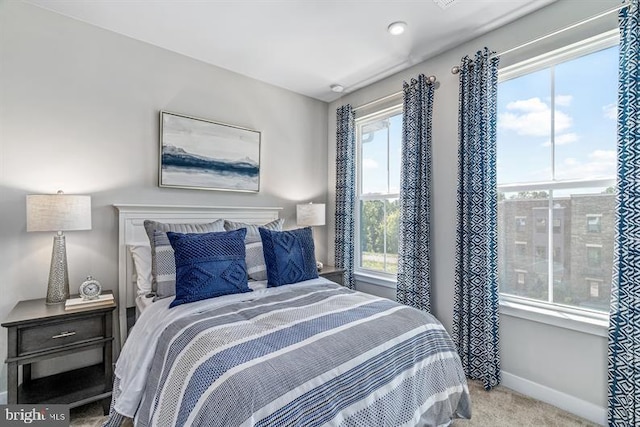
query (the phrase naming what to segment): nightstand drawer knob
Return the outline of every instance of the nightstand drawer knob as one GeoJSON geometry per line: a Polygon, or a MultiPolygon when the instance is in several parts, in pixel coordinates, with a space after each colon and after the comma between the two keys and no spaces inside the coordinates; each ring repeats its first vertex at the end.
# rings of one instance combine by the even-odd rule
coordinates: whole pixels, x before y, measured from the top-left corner
{"type": "Polygon", "coordinates": [[[65,331],[67,332],[63,332],[57,335],[52,336],[52,339],[55,339],[69,337],[74,335],[77,333],[74,331],[65,331]]]}

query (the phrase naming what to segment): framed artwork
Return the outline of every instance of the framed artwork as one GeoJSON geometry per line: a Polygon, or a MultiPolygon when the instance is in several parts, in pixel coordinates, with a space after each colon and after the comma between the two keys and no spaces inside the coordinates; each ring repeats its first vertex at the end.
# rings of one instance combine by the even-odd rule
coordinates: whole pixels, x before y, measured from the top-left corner
{"type": "Polygon", "coordinates": [[[179,114],[160,111],[160,149],[159,186],[194,189],[255,192],[259,191],[261,133],[257,131],[179,114]]]}

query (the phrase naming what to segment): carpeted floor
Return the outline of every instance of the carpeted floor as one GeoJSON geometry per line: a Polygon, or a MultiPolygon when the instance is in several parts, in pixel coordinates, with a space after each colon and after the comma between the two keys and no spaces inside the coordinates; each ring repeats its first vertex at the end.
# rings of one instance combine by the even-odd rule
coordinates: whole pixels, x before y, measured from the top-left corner
{"type": "MultiPolygon", "coordinates": [[[[489,392],[485,391],[480,383],[474,381],[469,383],[472,403],[472,420],[456,420],[452,423],[452,427],[573,427],[581,426],[596,427],[597,425],[542,402],[527,397],[500,386],[489,392]]],[[[102,425],[106,418],[102,414],[102,407],[98,404],[90,404],[71,410],[71,426],[78,427],[97,427],[102,425]]],[[[132,423],[127,423],[129,427],[132,423]]]]}
{"type": "Polygon", "coordinates": [[[542,427],[573,427],[582,426],[594,427],[598,425],[543,402],[525,396],[504,387],[499,386],[488,392],[483,389],[481,382],[470,381],[469,386],[472,403],[472,420],[456,420],[452,423],[452,427],[542,427]]]}

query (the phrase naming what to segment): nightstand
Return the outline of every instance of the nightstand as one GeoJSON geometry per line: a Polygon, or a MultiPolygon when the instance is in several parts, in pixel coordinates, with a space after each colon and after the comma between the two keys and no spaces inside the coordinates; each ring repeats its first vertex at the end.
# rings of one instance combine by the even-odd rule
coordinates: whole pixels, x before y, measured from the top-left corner
{"type": "Polygon", "coordinates": [[[343,285],[343,275],[346,269],[332,266],[325,265],[322,269],[318,271],[318,275],[336,283],[343,285]]]}
{"type": "Polygon", "coordinates": [[[113,380],[113,358],[112,349],[113,343],[112,324],[113,312],[116,307],[115,303],[66,311],[64,303],[46,306],[44,298],[18,302],[1,325],[8,329],[7,367],[8,404],[38,403],[67,404],[71,408],[95,401],[103,399],[103,409],[108,412],[113,380]],[[101,347],[103,356],[100,364],[68,371],[40,378],[32,379],[31,371],[32,363],[101,347]],[[22,365],[22,383],[18,385],[18,370],[22,365]]]}

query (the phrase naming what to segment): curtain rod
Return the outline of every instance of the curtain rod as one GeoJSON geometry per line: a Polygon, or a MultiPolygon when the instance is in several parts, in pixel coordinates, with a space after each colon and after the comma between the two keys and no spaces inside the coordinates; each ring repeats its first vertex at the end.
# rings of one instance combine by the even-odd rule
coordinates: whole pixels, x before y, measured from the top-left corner
{"type": "MultiPolygon", "coordinates": [[[[403,93],[403,91],[399,91],[393,93],[374,100],[354,108],[353,107],[353,111],[356,111],[387,100],[397,96],[403,93]]],[[[427,81],[429,84],[433,84],[436,82],[436,78],[434,75],[430,75],[432,76],[427,77],[427,81]]]]}
{"type": "MultiPolygon", "coordinates": [[[[630,5],[630,2],[625,2],[620,5],[616,6],[598,14],[587,18],[555,31],[534,39],[500,53],[495,53],[489,56],[491,57],[505,55],[539,42],[546,39],[557,35],[569,30],[605,16],[618,11],[630,5]]],[[[451,68],[451,74],[458,74],[461,68],[457,65],[451,68]]]]}

